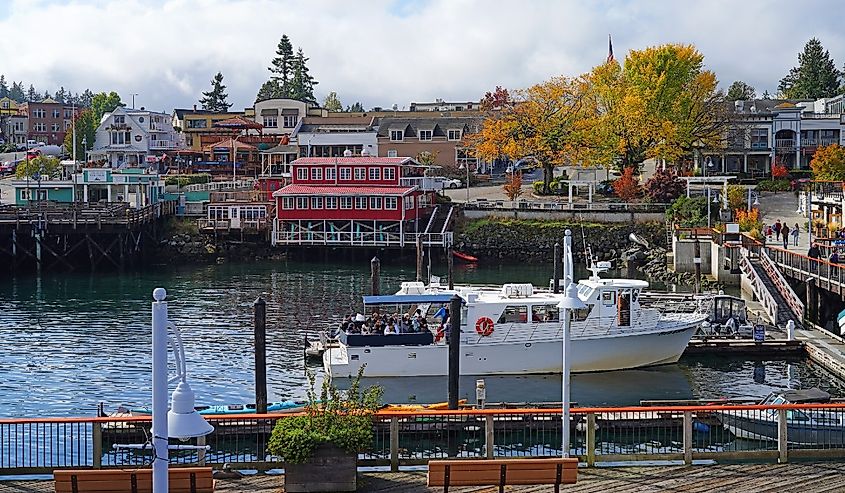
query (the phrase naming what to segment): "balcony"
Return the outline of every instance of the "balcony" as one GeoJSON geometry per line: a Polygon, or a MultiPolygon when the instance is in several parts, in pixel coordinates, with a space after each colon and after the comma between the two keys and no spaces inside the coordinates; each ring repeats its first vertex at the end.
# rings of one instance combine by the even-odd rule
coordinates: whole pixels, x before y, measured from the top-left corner
{"type": "Polygon", "coordinates": [[[795,149],[796,145],[795,139],[775,139],[775,147],[778,149],[795,149]]]}
{"type": "Polygon", "coordinates": [[[407,177],[399,179],[399,186],[411,187],[416,186],[422,191],[438,191],[444,188],[443,180],[446,179],[443,177],[407,177]]]}
{"type": "Polygon", "coordinates": [[[180,148],[179,142],[168,140],[151,140],[149,143],[149,148],[155,150],[165,150],[176,149],[180,148]]]}
{"type": "Polygon", "coordinates": [[[801,143],[802,147],[812,147],[825,146],[830,145],[834,143],[838,143],[838,138],[833,138],[827,137],[825,138],[802,138],[801,143]]]}

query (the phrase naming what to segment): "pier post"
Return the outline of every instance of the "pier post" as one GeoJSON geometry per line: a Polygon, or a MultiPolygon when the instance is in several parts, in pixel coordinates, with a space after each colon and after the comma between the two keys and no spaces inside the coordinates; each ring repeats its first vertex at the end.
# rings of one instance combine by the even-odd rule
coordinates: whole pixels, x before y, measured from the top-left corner
{"type": "Polygon", "coordinates": [[[700,243],[698,239],[697,230],[694,230],[694,254],[695,282],[695,293],[698,294],[701,292],[701,252],[700,243]]]}
{"type": "Polygon", "coordinates": [[[99,470],[102,466],[102,455],[103,451],[102,448],[103,442],[102,429],[102,425],[99,421],[92,423],[92,467],[99,470]]]}
{"type": "Polygon", "coordinates": [[[485,417],[485,455],[487,459],[494,459],[494,416],[488,413],[485,417]]]}
{"type": "Polygon", "coordinates": [[[390,466],[391,472],[399,472],[399,426],[398,417],[392,416],[390,420],[389,430],[390,450],[390,466]]]}
{"type": "Polygon", "coordinates": [[[416,281],[422,281],[423,265],[423,249],[422,240],[421,236],[417,235],[416,240],[416,281]]]}
{"type": "Polygon", "coordinates": [[[447,250],[447,257],[448,279],[448,286],[450,290],[454,290],[454,249],[450,246],[447,250]]]}
{"type": "Polygon", "coordinates": [[[595,465],[596,453],[596,417],[594,413],[587,413],[586,418],[586,448],[587,454],[586,459],[588,468],[595,465]]]}
{"type": "Polygon", "coordinates": [[[559,288],[560,272],[560,243],[556,242],[554,245],[554,249],[553,270],[553,293],[558,294],[560,290],[559,288]]]}
{"type": "Polygon", "coordinates": [[[267,395],[266,372],[266,302],[260,297],[254,302],[254,328],[255,350],[255,391],[256,413],[263,414],[267,412],[267,395]]]}
{"type": "Polygon", "coordinates": [[[692,411],[684,411],[683,416],[683,448],[684,462],[687,466],[692,464],[692,448],[693,434],[692,411]]]}
{"type": "Polygon", "coordinates": [[[778,463],[787,463],[788,461],[787,421],[787,410],[783,408],[777,409],[778,423],[778,463]]]}
{"type": "Polygon", "coordinates": [[[376,296],[380,295],[380,261],[377,256],[374,256],[371,261],[371,295],[376,296]]]}
{"type": "Polygon", "coordinates": [[[461,298],[454,294],[450,302],[448,349],[448,409],[453,410],[458,409],[459,391],[460,363],[460,337],[461,315],[461,298]]]}

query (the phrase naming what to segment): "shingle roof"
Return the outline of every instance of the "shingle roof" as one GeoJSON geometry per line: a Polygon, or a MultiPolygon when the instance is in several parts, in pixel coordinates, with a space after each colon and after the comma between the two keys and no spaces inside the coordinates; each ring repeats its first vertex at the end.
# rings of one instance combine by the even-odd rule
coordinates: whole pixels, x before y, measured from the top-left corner
{"type": "Polygon", "coordinates": [[[345,186],[323,185],[311,185],[291,184],[273,193],[274,197],[289,195],[333,195],[337,196],[341,195],[348,196],[383,195],[395,196],[396,195],[404,195],[414,190],[416,187],[363,186],[345,186]]]}
{"type": "Polygon", "coordinates": [[[419,130],[433,130],[435,136],[446,136],[447,131],[451,129],[460,129],[464,133],[474,133],[478,131],[482,123],[482,117],[443,117],[421,118],[397,118],[386,116],[380,119],[378,137],[389,137],[390,130],[404,130],[406,135],[418,135],[419,130]]]}

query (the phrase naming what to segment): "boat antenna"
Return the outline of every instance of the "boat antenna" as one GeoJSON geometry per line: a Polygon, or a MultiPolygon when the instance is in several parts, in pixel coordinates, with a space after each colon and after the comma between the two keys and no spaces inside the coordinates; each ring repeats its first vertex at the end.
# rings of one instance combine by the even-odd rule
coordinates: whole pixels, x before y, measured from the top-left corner
{"type": "Polygon", "coordinates": [[[588,268],[592,262],[591,252],[586,242],[586,237],[584,228],[583,223],[583,215],[579,212],[578,217],[579,215],[579,225],[581,230],[583,247],[584,249],[585,263],[587,264],[588,268]]]}

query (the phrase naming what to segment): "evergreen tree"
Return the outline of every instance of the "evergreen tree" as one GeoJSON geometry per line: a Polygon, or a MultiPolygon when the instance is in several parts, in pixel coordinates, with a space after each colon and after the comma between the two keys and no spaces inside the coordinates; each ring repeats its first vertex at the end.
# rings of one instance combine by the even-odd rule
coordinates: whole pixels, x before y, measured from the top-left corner
{"type": "Polygon", "coordinates": [[[352,106],[347,106],[346,111],[347,112],[359,112],[363,113],[365,111],[363,105],[359,102],[355,102],[352,106]]]}
{"type": "Polygon", "coordinates": [[[225,93],[226,86],[222,84],[223,80],[223,76],[221,72],[218,72],[211,81],[212,87],[211,91],[203,92],[203,96],[200,100],[203,109],[206,110],[216,112],[226,112],[232,105],[227,102],[228,94],[225,93]]]}
{"type": "Polygon", "coordinates": [[[729,101],[746,100],[753,100],[756,96],[756,91],[754,87],[742,81],[735,81],[730,86],[726,95],[726,99],[729,101]]]}
{"type": "Polygon", "coordinates": [[[9,96],[9,89],[6,81],[4,75],[0,75],[0,98],[3,98],[9,96]]]}
{"type": "Polygon", "coordinates": [[[277,47],[276,56],[272,61],[272,66],[267,69],[271,72],[271,80],[275,82],[279,90],[273,97],[288,97],[291,93],[291,83],[294,75],[295,61],[292,45],[287,35],[282,35],[281,39],[277,47]]]}
{"type": "Polygon", "coordinates": [[[761,97],[761,99],[766,100],[770,100],[771,98],[771,96],[768,90],[764,90],[764,92],[761,97]]]}
{"type": "Polygon", "coordinates": [[[94,95],[91,90],[86,88],[82,94],[77,97],[77,105],[84,107],[92,107],[94,95]]]}
{"type": "Polygon", "coordinates": [[[824,49],[820,41],[813,37],[806,44],[802,53],[798,55],[798,66],[792,68],[786,76],[779,81],[778,92],[787,99],[816,99],[833,96],[838,92],[840,75],[828,51],[824,49]]]}
{"type": "MultiPolygon", "coordinates": [[[[92,146],[96,138],[96,130],[99,124],[99,120],[95,120],[93,110],[87,108],[79,113],[75,119],[76,133],[76,160],[85,160],[85,145],[82,140],[86,140],[89,150],[92,146]]],[[[71,153],[73,149],[73,132],[68,130],[65,137],[64,146],[68,153],[71,153]]]]}
{"type": "Polygon", "coordinates": [[[42,99],[52,99],[52,97],[49,91],[45,90],[44,95],[42,99]]]}
{"type": "Polygon", "coordinates": [[[332,91],[325,98],[323,103],[323,107],[327,110],[334,112],[343,112],[343,106],[338,97],[336,92],[332,91]]]}
{"type": "Polygon", "coordinates": [[[18,102],[25,102],[26,98],[23,87],[22,82],[13,82],[12,86],[9,92],[9,97],[14,100],[18,102]]]}
{"type": "Polygon", "coordinates": [[[34,89],[34,85],[31,84],[28,89],[26,95],[26,101],[31,102],[35,102],[39,100],[39,95],[35,88],[34,89]]]}
{"type": "Polygon", "coordinates": [[[288,96],[292,99],[309,102],[315,102],[313,91],[314,86],[318,84],[310,74],[306,64],[309,58],[305,57],[303,50],[300,47],[294,60],[293,75],[291,82],[291,88],[288,96]]]}
{"type": "Polygon", "coordinates": [[[65,88],[62,85],[59,90],[55,93],[54,99],[60,103],[65,103],[67,95],[65,88]]]}
{"type": "Polygon", "coordinates": [[[259,90],[255,99],[255,103],[275,98],[279,94],[280,90],[277,83],[271,79],[264,83],[259,90]]]}

